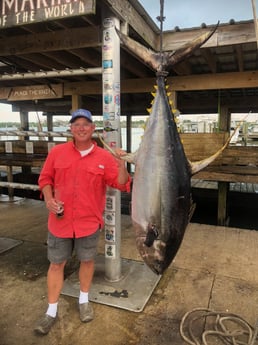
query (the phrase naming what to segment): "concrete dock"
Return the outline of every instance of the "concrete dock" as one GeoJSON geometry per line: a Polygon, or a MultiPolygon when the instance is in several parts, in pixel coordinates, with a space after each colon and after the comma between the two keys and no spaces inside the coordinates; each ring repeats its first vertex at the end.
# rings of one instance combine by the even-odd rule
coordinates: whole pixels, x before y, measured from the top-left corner
{"type": "MultiPolygon", "coordinates": [[[[257,272],[258,258],[258,231],[214,226],[194,223],[189,224],[181,247],[174,261],[161,278],[143,310],[138,313],[94,302],[95,319],[90,324],[82,324],[78,318],[77,298],[61,295],[58,320],[48,335],[43,337],[33,334],[33,327],[36,321],[46,309],[47,304],[46,291],[46,277],[48,262],[46,257],[47,211],[42,201],[23,199],[18,199],[12,203],[0,198],[0,238],[4,247],[6,240],[17,240],[17,246],[2,251],[0,259],[0,302],[1,306],[0,329],[0,345],[73,345],[103,345],[182,345],[186,343],[180,334],[180,323],[185,313],[197,308],[207,308],[217,312],[237,314],[251,325],[254,326],[258,318],[258,276],[257,272]]],[[[134,243],[134,235],[129,216],[122,215],[121,234],[122,232],[121,257],[130,260],[142,262],[134,243]]],[[[78,261],[74,257],[66,266],[65,277],[71,276],[78,268],[78,261]]],[[[99,255],[104,254],[104,234],[102,233],[99,245],[99,255]]],[[[203,324],[196,327],[196,331],[202,333],[203,324]]],[[[208,344],[221,344],[214,340],[208,344]]],[[[122,297],[110,296],[110,299],[122,297]]]]}

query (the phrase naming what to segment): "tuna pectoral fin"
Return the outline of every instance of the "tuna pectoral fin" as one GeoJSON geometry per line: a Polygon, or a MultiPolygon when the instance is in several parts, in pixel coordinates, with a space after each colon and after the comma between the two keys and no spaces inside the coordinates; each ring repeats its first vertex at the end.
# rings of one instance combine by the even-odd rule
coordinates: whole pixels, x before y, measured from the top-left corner
{"type": "Polygon", "coordinates": [[[99,133],[97,133],[99,139],[105,148],[115,157],[123,160],[129,163],[134,164],[135,164],[135,159],[137,152],[137,151],[133,153],[128,153],[123,156],[118,156],[114,150],[104,141],[99,133]]]}
{"type": "Polygon", "coordinates": [[[236,132],[240,125],[240,123],[236,128],[231,136],[229,136],[229,137],[224,145],[215,153],[211,156],[207,158],[200,161],[194,162],[188,161],[190,165],[191,170],[191,174],[193,175],[197,173],[201,170],[208,166],[211,163],[221,154],[228,145],[236,132]]]}

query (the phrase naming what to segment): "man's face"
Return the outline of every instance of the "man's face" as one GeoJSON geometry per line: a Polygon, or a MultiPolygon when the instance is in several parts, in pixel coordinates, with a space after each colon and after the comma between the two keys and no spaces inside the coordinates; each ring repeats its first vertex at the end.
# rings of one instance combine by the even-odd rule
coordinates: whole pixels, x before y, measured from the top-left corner
{"type": "Polygon", "coordinates": [[[76,141],[85,142],[90,140],[95,129],[95,124],[94,124],[86,119],[84,118],[77,118],[71,125],[71,133],[72,133],[75,140],[76,141]]]}

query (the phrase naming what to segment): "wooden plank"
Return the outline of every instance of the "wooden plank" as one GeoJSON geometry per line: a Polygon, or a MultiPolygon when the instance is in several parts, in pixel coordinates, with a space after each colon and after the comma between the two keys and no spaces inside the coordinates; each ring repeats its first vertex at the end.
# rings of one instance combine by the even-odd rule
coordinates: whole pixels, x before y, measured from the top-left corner
{"type": "Polygon", "coordinates": [[[176,91],[202,90],[224,89],[241,88],[249,88],[258,86],[258,71],[249,71],[247,72],[235,72],[225,73],[196,75],[168,78],[168,84],[171,80],[171,88],[176,91]]]}
{"type": "Polygon", "coordinates": [[[70,28],[66,30],[54,31],[50,33],[39,33],[31,35],[22,35],[18,37],[11,37],[0,39],[0,56],[20,55],[23,54],[47,52],[52,51],[65,50],[89,47],[94,47],[101,46],[101,35],[100,28],[96,26],[92,26],[85,28],[70,28]]]}
{"type": "Polygon", "coordinates": [[[48,154],[49,148],[56,144],[61,144],[62,142],[63,141],[54,142],[37,140],[39,141],[31,141],[15,140],[13,141],[5,141],[7,142],[0,141],[0,153],[6,153],[6,143],[10,143],[12,144],[12,148],[11,152],[14,154],[24,154],[29,153],[28,150],[28,143],[34,147],[30,150],[35,154],[41,154],[46,156],[48,154]]]}
{"type": "Polygon", "coordinates": [[[228,134],[224,132],[222,133],[194,133],[180,134],[181,141],[182,141],[187,158],[192,161],[198,161],[208,157],[216,152],[222,147],[225,142],[228,134]]]}
{"type": "Polygon", "coordinates": [[[16,154],[0,154],[0,166],[12,167],[16,166],[27,167],[39,167],[41,168],[46,158],[46,155],[36,155],[16,154]]]}
{"type": "Polygon", "coordinates": [[[256,38],[257,48],[258,46],[258,25],[257,18],[256,9],[256,5],[255,0],[252,0],[253,15],[254,19],[254,23],[255,29],[256,38]]]}
{"type": "MultiPolygon", "coordinates": [[[[253,22],[249,22],[245,23],[241,23],[233,25],[220,25],[217,30],[209,40],[203,45],[201,49],[222,46],[231,46],[235,44],[252,43],[256,42],[255,32],[253,28],[253,22]]],[[[204,33],[210,30],[210,28],[202,29],[192,29],[177,31],[168,31],[164,32],[163,37],[163,46],[164,50],[169,51],[178,49],[180,45],[190,42],[195,38],[204,33]]]]}
{"type": "Polygon", "coordinates": [[[245,174],[238,174],[221,172],[215,171],[211,171],[203,170],[199,172],[195,175],[195,179],[196,178],[204,180],[216,181],[235,182],[258,183],[258,169],[256,169],[256,174],[250,175],[249,175],[247,170],[245,174]]]}
{"type": "MultiPolygon", "coordinates": [[[[234,72],[219,74],[209,74],[185,76],[171,77],[167,77],[167,83],[169,86],[168,91],[180,91],[201,90],[224,89],[258,87],[258,71],[249,71],[247,72],[234,72]]],[[[91,82],[80,82],[64,83],[64,95],[80,94],[97,95],[102,95],[102,85],[101,81],[93,81],[91,82]]],[[[153,91],[153,87],[156,83],[156,78],[151,78],[131,79],[121,80],[121,93],[149,93],[153,91]]],[[[1,87],[0,89],[0,96],[1,94],[1,87]]]]}

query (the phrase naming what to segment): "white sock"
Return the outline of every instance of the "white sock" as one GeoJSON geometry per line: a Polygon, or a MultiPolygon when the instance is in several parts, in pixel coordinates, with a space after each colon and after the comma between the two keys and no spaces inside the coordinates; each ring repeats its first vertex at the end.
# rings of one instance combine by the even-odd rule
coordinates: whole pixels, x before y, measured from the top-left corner
{"type": "Polygon", "coordinates": [[[88,301],[88,292],[86,292],[80,291],[79,300],[79,304],[88,303],[89,299],[88,301]]]}
{"type": "Polygon", "coordinates": [[[45,313],[48,315],[52,317],[56,317],[57,313],[57,310],[58,302],[54,303],[49,303],[47,312],[45,313]]]}

